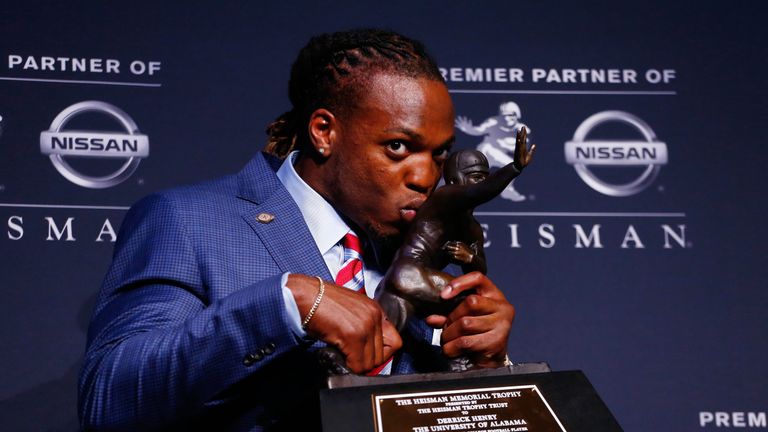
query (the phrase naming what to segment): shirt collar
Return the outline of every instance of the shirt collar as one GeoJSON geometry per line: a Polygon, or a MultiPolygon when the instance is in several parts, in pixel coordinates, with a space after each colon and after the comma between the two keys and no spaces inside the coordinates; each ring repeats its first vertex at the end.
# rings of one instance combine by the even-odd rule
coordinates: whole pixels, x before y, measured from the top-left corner
{"type": "Polygon", "coordinates": [[[293,151],[286,158],[277,172],[277,176],[295,201],[320,252],[324,254],[334,247],[345,234],[350,231],[350,227],[346,224],[330,203],[328,202],[305,182],[294,169],[294,164],[299,151],[293,151]]]}

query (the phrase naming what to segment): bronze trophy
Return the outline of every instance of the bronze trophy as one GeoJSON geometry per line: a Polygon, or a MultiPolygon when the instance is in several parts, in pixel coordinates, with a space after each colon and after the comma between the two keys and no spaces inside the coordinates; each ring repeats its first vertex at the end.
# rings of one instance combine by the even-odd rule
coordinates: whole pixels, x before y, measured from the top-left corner
{"type": "MultiPolygon", "coordinates": [[[[458,264],[465,274],[476,270],[486,275],[487,269],[483,246],[484,240],[482,228],[473,215],[474,208],[499,195],[510,182],[516,178],[531,161],[535,150],[535,144],[527,148],[527,131],[523,126],[517,135],[513,162],[492,173],[485,155],[475,150],[463,150],[452,153],[444,164],[443,173],[445,184],[434,191],[418,210],[404,241],[397,251],[389,269],[380,283],[378,290],[381,294],[378,300],[389,320],[401,333],[410,318],[416,315],[421,317],[433,314],[448,315],[469,293],[447,301],[440,298],[440,292],[455,277],[442,270],[450,264],[458,264]]],[[[318,356],[332,376],[350,374],[340,351],[332,347],[321,349],[318,356]]],[[[474,367],[470,358],[463,357],[448,360],[448,370],[455,372],[467,371],[474,367]]]]}
{"type": "MultiPolygon", "coordinates": [[[[343,355],[334,347],[319,350],[320,361],[330,373],[327,382],[328,389],[320,393],[323,431],[420,432],[449,430],[508,431],[622,430],[580,371],[550,372],[547,363],[509,364],[499,368],[484,369],[475,367],[471,358],[464,357],[436,359],[436,364],[444,365],[445,372],[371,377],[351,374],[345,365],[343,355]]],[[[464,273],[475,271],[486,273],[483,230],[473,215],[474,208],[499,195],[504,189],[532,160],[535,146],[527,147],[527,131],[523,126],[517,134],[513,162],[491,173],[485,156],[476,150],[462,150],[451,154],[444,166],[445,185],[436,189],[418,210],[409,230],[379,286],[379,302],[387,317],[402,334],[410,318],[435,314],[446,315],[457,306],[468,293],[446,301],[439,294],[454,277],[442,270],[449,264],[458,264],[464,273]]]]}

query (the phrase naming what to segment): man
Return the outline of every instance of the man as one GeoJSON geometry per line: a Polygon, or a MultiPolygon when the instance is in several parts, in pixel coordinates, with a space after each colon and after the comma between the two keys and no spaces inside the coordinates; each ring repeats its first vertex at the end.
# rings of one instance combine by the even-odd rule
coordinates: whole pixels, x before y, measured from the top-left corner
{"type": "MultiPolygon", "coordinates": [[[[210,182],[159,193],[140,201],[127,213],[115,247],[115,256],[95,308],[79,388],[81,422],[84,429],[137,430],[188,428],[226,430],[317,430],[317,382],[321,375],[314,352],[327,343],[340,349],[353,373],[366,373],[385,364],[392,374],[427,370],[418,355],[436,338],[424,322],[413,322],[403,336],[388,322],[372,296],[393,251],[421,205],[434,188],[453,139],[453,109],[447,89],[433,61],[419,43],[390,32],[363,30],[317,36],[302,49],[292,68],[288,92],[294,108],[270,125],[268,150],[286,160],[258,153],[240,173],[210,182]],[[341,241],[349,234],[368,246],[360,251],[366,296],[336,284],[348,248],[341,241]]],[[[444,334],[454,334],[436,341],[448,355],[466,354],[487,359],[490,365],[502,365],[514,310],[488,278],[477,274],[454,279],[450,296],[472,288],[478,293],[466,299],[460,313],[444,317],[444,334]]]]}

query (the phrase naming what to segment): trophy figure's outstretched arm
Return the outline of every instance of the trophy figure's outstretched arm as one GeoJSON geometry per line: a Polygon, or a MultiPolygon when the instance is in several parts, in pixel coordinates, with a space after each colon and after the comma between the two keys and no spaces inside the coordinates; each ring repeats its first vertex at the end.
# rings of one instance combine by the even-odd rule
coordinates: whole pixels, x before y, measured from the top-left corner
{"type": "Polygon", "coordinates": [[[524,168],[529,164],[533,157],[536,147],[534,143],[529,150],[526,144],[527,138],[527,130],[523,127],[518,132],[516,138],[516,147],[513,161],[489,175],[484,181],[478,183],[466,185],[450,185],[443,188],[451,200],[456,200],[455,203],[464,208],[474,208],[490,200],[501,193],[508,184],[521,173],[524,168]]]}

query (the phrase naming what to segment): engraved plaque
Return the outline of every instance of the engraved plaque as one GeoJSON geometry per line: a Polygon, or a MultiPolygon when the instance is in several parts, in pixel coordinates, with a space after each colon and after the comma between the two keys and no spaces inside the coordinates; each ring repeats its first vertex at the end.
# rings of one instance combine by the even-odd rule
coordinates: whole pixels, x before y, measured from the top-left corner
{"type": "Polygon", "coordinates": [[[347,378],[338,386],[320,391],[323,432],[389,432],[450,431],[520,432],[524,431],[613,432],[622,429],[581,371],[542,372],[517,374],[492,369],[459,373],[398,375],[387,377],[367,377],[347,378]]]}
{"type": "Polygon", "coordinates": [[[374,418],[377,432],[422,432],[445,431],[499,432],[544,431],[566,431],[537,385],[519,385],[517,386],[468,388],[452,390],[413,393],[379,394],[372,395],[374,418]]]}

